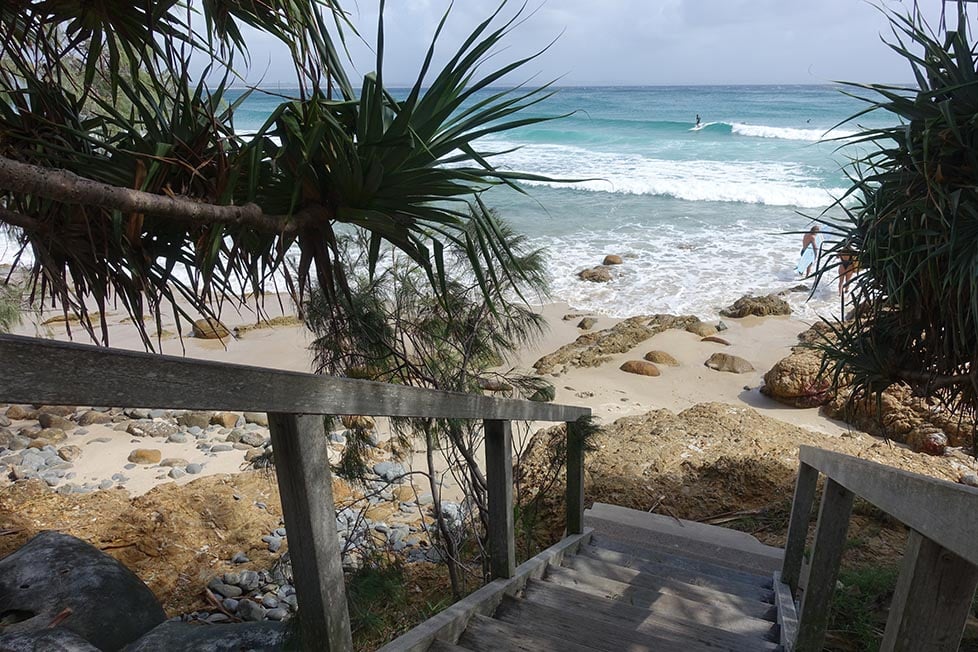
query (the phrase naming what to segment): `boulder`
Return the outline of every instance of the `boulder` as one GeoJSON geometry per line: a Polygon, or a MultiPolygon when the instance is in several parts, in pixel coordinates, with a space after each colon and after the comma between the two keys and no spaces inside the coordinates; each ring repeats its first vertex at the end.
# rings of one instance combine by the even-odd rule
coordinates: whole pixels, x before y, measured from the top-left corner
{"type": "Polygon", "coordinates": [[[35,631],[12,634],[0,634],[0,652],[100,652],[99,649],[77,634],[60,626],[52,629],[40,629],[35,631]]]}
{"type": "Polygon", "coordinates": [[[229,337],[230,333],[226,326],[217,320],[212,318],[194,320],[192,328],[193,337],[203,339],[224,339],[229,337]]]}
{"type": "Polygon", "coordinates": [[[714,335],[718,332],[715,326],[702,322],[698,321],[686,327],[687,331],[701,337],[705,337],[714,335]]]}
{"type": "Polygon", "coordinates": [[[602,265],[606,266],[613,265],[619,265],[623,264],[623,259],[618,255],[609,254],[605,256],[603,260],[602,265]]]}
{"type": "Polygon", "coordinates": [[[605,266],[599,266],[592,268],[583,270],[578,273],[578,277],[583,280],[586,281],[598,283],[608,282],[612,280],[612,276],[609,268],[605,266]]]}
{"type": "Polygon", "coordinates": [[[217,412],[211,418],[210,423],[213,425],[218,425],[224,428],[234,428],[241,417],[237,413],[229,412],[217,412]]]}
{"type": "Polygon", "coordinates": [[[35,431],[29,431],[29,433],[21,432],[33,440],[42,440],[51,443],[59,443],[64,441],[67,437],[66,433],[61,428],[45,428],[35,431]]]}
{"type": "Polygon", "coordinates": [[[128,461],[137,464],[149,465],[150,464],[158,464],[162,458],[162,452],[158,449],[149,449],[139,448],[133,450],[128,457],[128,461]]]}
{"type": "Polygon", "coordinates": [[[620,366],[620,370],[630,373],[652,377],[656,377],[660,375],[660,372],[656,365],[651,362],[643,360],[628,360],[620,366]]]}
{"type": "Polygon", "coordinates": [[[110,556],[75,537],[47,530],[37,535],[15,552],[0,560],[0,613],[16,615],[17,621],[6,625],[3,630],[5,634],[21,633],[45,630],[56,620],[60,621],[60,626],[77,634],[101,650],[118,650],[164,621],[164,611],[151,591],[128,569],[110,556]]]}
{"type": "Polygon", "coordinates": [[[79,458],[83,451],[79,446],[73,445],[68,445],[58,448],[58,454],[61,459],[67,462],[73,462],[79,458]]]}
{"type": "Polygon", "coordinates": [[[704,337],[700,340],[703,342],[708,342],[717,343],[725,346],[729,346],[730,342],[723,338],[713,335],[704,337]]]}
{"type": "Polygon", "coordinates": [[[758,297],[753,296],[748,294],[737,300],[732,306],[720,311],[720,316],[731,318],[740,318],[752,315],[757,316],[780,315],[791,315],[791,310],[789,304],[781,298],[774,294],[758,297]]]}
{"type": "Polygon", "coordinates": [[[644,359],[645,360],[656,364],[676,367],[680,365],[679,361],[670,354],[663,351],[653,350],[645,354],[644,359]]]}
{"type": "Polygon", "coordinates": [[[798,346],[792,353],[775,364],[764,376],[761,392],[779,402],[798,408],[809,408],[823,405],[833,398],[830,378],[820,376],[821,356],[819,351],[798,346]]]}
{"type": "Polygon", "coordinates": [[[17,405],[13,405],[6,409],[5,415],[12,420],[33,420],[37,418],[37,411],[29,407],[17,405]]]}
{"type": "Polygon", "coordinates": [[[189,411],[178,416],[176,420],[178,424],[187,428],[194,427],[205,429],[210,425],[213,414],[207,411],[189,411]]]}
{"type": "Polygon", "coordinates": [[[143,437],[166,438],[175,433],[179,432],[180,428],[174,424],[162,421],[157,422],[150,420],[137,420],[129,423],[126,427],[126,432],[134,436],[143,437]]]}
{"type": "Polygon", "coordinates": [[[714,353],[704,364],[708,367],[718,371],[736,373],[740,374],[754,371],[753,366],[746,360],[737,356],[723,353],[714,353]]]}
{"type": "Polygon", "coordinates": [[[912,450],[930,455],[941,456],[945,453],[948,443],[948,438],[940,429],[928,424],[923,424],[911,430],[906,436],[905,443],[910,446],[912,450]]]}
{"type": "Polygon", "coordinates": [[[584,330],[589,330],[597,323],[597,319],[593,317],[585,317],[577,324],[577,328],[584,330]]]}
{"type": "Polygon", "coordinates": [[[92,425],[103,424],[112,422],[112,415],[107,412],[101,412],[93,410],[88,410],[80,415],[78,419],[78,424],[83,427],[86,427],[92,425]]]}
{"type": "Polygon", "coordinates": [[[262,412],[244,412],[243,416],[246,422],[258,425],[264,427],[268,427],[268,418],[266,413],[262,412]]]}
{"type": "Polygon", "coordinates": [[[77,427],[76,423],[65,417],[47,412],[42,412],[38,414],[38,421],[42,428],[56,428],[64,431],[68,431],[77,427]]]}
{"type": "Polygon", "coordinates": [[[73,406],[58,405],[54,406],[45,405],[38,408],[37,413],[39,414],[44,413],[64,417],[72,416],[77,410],[77,408],[73,406]]]}
{"type": "Polygon", "coordinates": [[[272,621],[235,624],[197,624],[172,621],[167,621],[154,629],[135,642],[124,648],[123,652],[173,652],[177,650],[197,650],[209,652],[237,652],[243,650],[252,650],[271,651],[285,649],[288,637],[289,625],[272,621]]]}

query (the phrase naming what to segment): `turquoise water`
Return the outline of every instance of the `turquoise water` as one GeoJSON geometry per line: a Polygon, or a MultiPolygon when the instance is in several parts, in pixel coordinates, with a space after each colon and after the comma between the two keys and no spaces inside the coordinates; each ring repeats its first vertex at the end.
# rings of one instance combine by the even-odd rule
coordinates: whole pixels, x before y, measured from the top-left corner
{"type": "MultiPolygon", "coordinates": [[[[706,318],[748,291],[758,293],[780,290],[799,283],[794,270],[802,236],[788,232],[806,230],[811,222],[803,215],[817,215],[848,186],[842,168],[848,156],[837,148],[858,128],[852,124],[828,131],[865,105],[844,95],[838,86],[735,86],[729,87],[565,88],[533,110],[539,114],[572,116],[481,142],[483,150],[502,150],[517,146],[521,149],[496,160],[498,165],[563,178],[591,179],[580,183],[532,184],[529,198],[503,188],[488,193],[488,203],[536,244],[547,249],[554,298],[577,307],[617,316],[655,312],[692,313],[706,318]],[[625,264],[614,269],[615,279],[606,285],[580,281],[575,273],[600,262],[608,252],[625,256],[625,264]],[[694,131],[696,113],[706,126],[694,131]]],[[[241,132],[256,130],[282,99],[255,92],[237,110],[234,127],[241,132]]],[[[797,292],[791,299],[796,312],[806,317],[839,311],[833,282],[825,284],[810,301],[797,292]]],[[[861,117],[860,124],[871,125],[884,118],[861,117]]]]}

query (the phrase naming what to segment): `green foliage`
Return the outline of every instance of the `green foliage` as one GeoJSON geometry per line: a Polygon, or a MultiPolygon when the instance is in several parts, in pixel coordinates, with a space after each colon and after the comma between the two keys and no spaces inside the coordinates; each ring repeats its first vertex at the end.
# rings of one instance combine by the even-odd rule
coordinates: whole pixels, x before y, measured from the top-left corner
{"type": "Polygon", "coordinates": [[[0,333],[8,332],[20,321],[21,293],[19,288],[10,283],[0,283],[0,333]]]}
{"type": "MultiPolygon", "coordinates": [[[[844,199],[852,201],[843,220],[822,219],[836,237],[830,256],[854,255],[861,272],[848,287],[853,307],[849,321],[833,323],[831,338],[821,344],[836,382],[845,374],[855,388],[854,398],[877,395],[896,382],[910,384],[918,394],[933,397],[964,418],[973,417],[978,403],[978,235],[978,75],[978,55],[970,42],[968,16],[959,2],[957,26],[942,35],[933,34],[917,13],[907,17],[889,13],[895,39],[890,47],[910,64],[917,87],[852,84],[853,94],[869,104],[854,120],[869,112],[884,112],[891,126],[864,130],[855,138],[857,150],[864,152],[851,166],[852,185],[844,199]]],[[[836,276],[837,265],[821,269],[820,276],[836,276]]]]}
{"type": "MultiPolygon", "coordinates": [[[[241,220],[122,210],[107,199],[81,204],[52,199],[36,186],[0,192],[0,220],[13,224],[39,264],[34,271],[41,295],[52,295],[85,317],[87,298],[103,313],[110,296],[118,299],[142,329],[144,313],[159,315],[159,305],[182,297],[195,311],[212,316],[212,303],[262,292],[276,270],[287,276],[287,286],[300,302],[314,277],[329,302],[349,292],[339,241],[350,229],[363,235],[368,270],[373,271],[386,247],[396,248],[416,264],[439,301],[448,293],[446,250],[460,251],[468,273],[489,303],[513,283],[501,275],[520,270],[504,262],[514,255],[480,198],[486,189],[537,177],[492,166],[495,154],[477,143],[483,137],[545,120],[522,113],[548,96],[548,88],[494,91],[490,87],[534,59],[497,64],[489,62],[509,32],[520,23],[523,9],[503,18],[504,3],[469,36],[441,69],[433,69],[434,40],[408,96],[398,100],[383,85],[383,24],[378,30],[376,71],[365,76],[357,92],[345,74],[341,55],[348,26],[336,0],[204,1],[189,7],[187,2],[95,3],[79,0],[45,4],[20,0],[0,6],[0,158],[66,171],[108,186],[182,198],[217,206],[256,204],[261,214],[241,220]],[[249,61],[240,26],[247,24],[287,44],[295,66],[299,96],[283,100],[257,134],[244,136],[234,132],[234,113],[243,98],[230,102],[226,91],[249,61]],[[190,71],[203,67],[212,84],[192,83],[190,71]],[[289,250],[298,252],[295,265],[285,264],[289,250]]],[[[190,316],[182,304],[174,304],[179,315],[190,316]]]]}
{"type": "MultiPolygon", "coordinates": [[[[885,608],[892,596],[899,571],[898,566],[873,566],[854,569],[841,569],[839,577],[842,587],[833,593],[828,627],[832,640],[842,639],[846,643],[843,649],[870,652],[879,649],[886,617],[885,608]]],[[[830,650],[835,646],[829,645],[830,650]]]]}

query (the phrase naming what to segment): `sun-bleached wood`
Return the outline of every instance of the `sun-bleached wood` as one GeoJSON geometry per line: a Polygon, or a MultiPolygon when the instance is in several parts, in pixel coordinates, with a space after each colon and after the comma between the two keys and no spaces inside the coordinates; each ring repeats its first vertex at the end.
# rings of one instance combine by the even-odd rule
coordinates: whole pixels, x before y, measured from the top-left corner
{"type": "Polygon", "coordinates": [[[358,414],[376,416],[566,421],[591,413],[588,408],[506,399],[434,390],[152,354],[2,334],[0,338],[0,400],[10,403],[33,403],[120,407],[146,407],[172,409],[226,410],[312,414],[358,414]]]}
{"type": "Polygon", "coordinates": [[[515,556],[515,542],[513,508],[513,478],[511,425],[509,421],[497,420],[484,420],[488,515],[489,523],[490,571],[493,579],[512,578],[516,570],[515,556]]]}
{"type": "Polygon", "coordinates": [[[801,461],[797,479],[791,511],[781,576],[783,582],[788,585],[793,596],[797,593],[812,508],[816,494],[818,470],[801,461]]]}
{"type": "Polygon", "coordinates": [[[299,623],[301,647],[304,651],[348,652],[353,649],[333,497],[329,463],[327,454],[328,442],[322,416],[269,413],[268,417],[284,519],[289,536],[289,550],[300,613],[299,623]]]}

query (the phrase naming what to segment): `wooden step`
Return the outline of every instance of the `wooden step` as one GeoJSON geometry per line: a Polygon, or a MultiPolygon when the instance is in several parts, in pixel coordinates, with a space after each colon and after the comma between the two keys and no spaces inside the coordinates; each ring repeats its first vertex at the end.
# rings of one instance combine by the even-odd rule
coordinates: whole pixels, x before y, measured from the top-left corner
{"type": "Polygon", "coordinates": [[[583,548],[577,556],[591,558],[625,568],[633,569],[642,573],[648,573],[699,586],[704,586],[729,593],[766,601],[773,601],[773,591],[770,587],[770,581],[758,583],[741,582],[735,579],[700,573],[672,565],[643,560],[632,556],[614,551],[589,546],[583,548]]]}
{"type": "Polygon", "coordinates": [[[732,616],[754,618],[775,623],[778,614],[774,605],[679,582],[671,582],[667,579],[656,583],[650,579],[645,586],[626,583],[601,575],[575,571],[570,568],[556,567],[551,569],[546,577],[547,582],[605,598],[643,607],[652,603],[666,596],[670,596],[687,601],[708,605],[713,609],[731,614],[732,616]]]}
{"type": "Polygon", "coordinates": [[[458,642],[466,649],[475,652],[594,652],[594,649],[571,641],[562,635],[554,637],[547,636],[536,628],[527,629],[481,615],[475,613],[469,621],[468,626],[458,642]]]}
{"type": "Polygon", "coordinates": [[[717,609],[714,604],[687,600],[669,595],[658,595],[653,601],[640,605],[606,598],[544,581],[534,580],[527,585],[522,599],[558,609],[576,609],[585,614],[591,613],[622,621],[628,627],[639,626],[666,629],[675,625],[678,631],[682,628],[692,629],[698,632],[713,632],[714,639],[732,637],[733,641],[745,637],[775,642],[779,632],[779,626],[771,621],[748,617],[731,609],[717,609]]]}
{"type": "Polygon", "coordinates": [[[603,532],[620,540],[636,542],[640,545],[646,542],[659,546],[680,551],[684,550],[701,557],[711,558],[753,569],[764,574],[780,569],[784,551],[761,543],[754,537],[746,533],[711,525],[599,503],[595,503],[585,514],[585,523],[599,534],[603,532]]]}
{"type": "Polygon", "coordinates": [[[467,648],[437,639],[428,647],[428,652],[472,652],[467,648]]]}
{"type": "Polygon", "coordinates": [[[601,576],[638,587],[650,589],[660,589],[664,587],[676,588],[680,586],[684,588],[693,587],[726,594],[750,601],[774,605],[774,594],[772,590],[745,585],[737,585],[732,592],[729,584],[718,587],[716,583],[698,581],[697,577],[687,578],[678,577],[668,569],[663,574],[662,569],[638,568],[624,567],[586,555],[578,555],[564,561],[566,567],[580,572],[601,576]]]}
{"type": "Polygon", "coordinates": [[[667,619],[656,619],[653,624],[626,625],[624,621],[567,605],[556,608],[517,598],[506,597],[496,611],[496,619],[521,627],[530,627],[550,637],[559,636],[594,649],[609,652],[625,650],[632,652],[679,652],[733,650],[774,651],[775,645],[763,640],[728,634],[714,628],[702,628],[692,625],[672,622],[667,619]]]}
{"type": "Polygon", "coordinates": [[[662,547],[647,543],[640,543],[619,540],[604,533],[592,535],[591,546],[626,554],[648,561],[662,563],[683,568],[693,572],[703,573],[760,585],[773,589],[772,576],[752,569],[745,569],[719,562],[715,559],[700,557],[687,551],[679,551],[662,547]]]}

